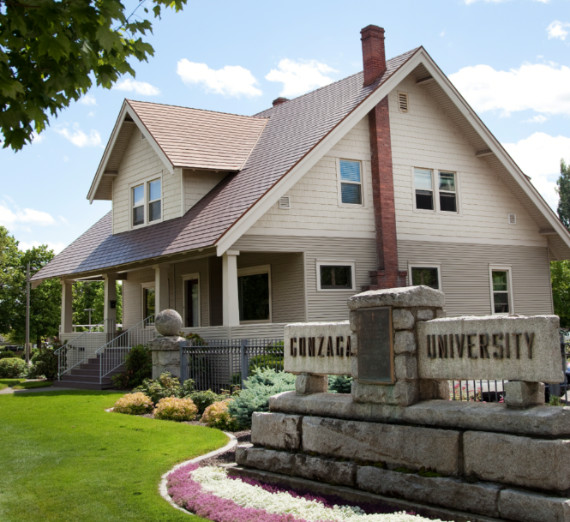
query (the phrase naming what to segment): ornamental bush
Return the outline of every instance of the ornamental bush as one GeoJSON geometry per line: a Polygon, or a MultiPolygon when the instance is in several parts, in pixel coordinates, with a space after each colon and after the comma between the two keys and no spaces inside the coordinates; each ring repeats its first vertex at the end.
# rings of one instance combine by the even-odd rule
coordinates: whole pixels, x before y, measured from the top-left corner
{"type": "Polygon", "coordinates": [[[44,377],[49,380],[53,380],[57,377],[58,369],[58,357],[52,348],[41,348],[35,352],[31,360],[32,366],[27,377],[34,378],[44,377]]]}
{"type": "Polygon", "coordinates": [[[141,415],[152,412],[154,405],[150,398],[141,392],[125,394],[124,396],[117,400],[114,406],[114,411],[132,415],[141,415]]]}
{"type": "Polygon", "coordinates": [[[238,429],[249,429],[251,426],[251,419],[253,412],[259,412],[268,411],[269,407],[269,398],[278,393],[295,389],[295,375],[284,372],[276,372],[275,370],[267,368],[261,368],[256,370],[254,374],[244,381],[244,389],[233,399],[229,405],[229,414],[237,420],[238,429]]]}
{"type": "Polygon", "coordinates": [[[125,359],[125,371],[112,377],[114,386],[120,389],[130,389],[141,385],[146,378],[150,379],[152,375],[152,358],[150,350],[141,343],[131,348],[125,359]]]}
{"type": "Polygon", "coordinates": [[[164,420],[185,421],[192,421],[196,416],[198,410],[193,401],[189,398],[166,397],[160,400],[155,408],[154,413],[155,418],[164,420]]]}
{"type": "Polygon", "coordinates": [[[333,375],[328,377],[328,391],[335,393],[351,393],[352,377],[343,375],[333,375]]]}
{"type": "Polygon", "coordinates": [[[23,359],[16,357],[12,357],[10,358],[5,358],[0,360],[0,378],[17,378],[24,377],[26,373],[27,368],[26,363],[23,359]]]}
{"type": "Polygon", "coordinates": [[[165,372],[160,375],[158,379],[144,379],[142,384],[134,389],[135,392],[142,392],[149,397],[156,405],[162,398],[171,397],[179,397],[181,394],[181,386],[178,378],[173,376],[169,372],[165,372]]]}
{"type": "Polygon", "coordinates": [[[217,394],[211,390],[206,390],[204,391],[193,391],[189,394],[187,396],[193,400],[198,409],[198,414],[202,415],[206,409],[206,408],[215,403],[222,401],[227,398],[227,395],[223,395],[217,394]]]}
{"type": "Polygon", "coordinates": [[[228,431],[236,431],[238,428],[238,424],[236,419],[232,417],[228,410],[229,404],[233,399],[227,399],[222,401],[216,402],[208,406],[205,410],[201,418],[201,421],[210,427],[228,431]]]}

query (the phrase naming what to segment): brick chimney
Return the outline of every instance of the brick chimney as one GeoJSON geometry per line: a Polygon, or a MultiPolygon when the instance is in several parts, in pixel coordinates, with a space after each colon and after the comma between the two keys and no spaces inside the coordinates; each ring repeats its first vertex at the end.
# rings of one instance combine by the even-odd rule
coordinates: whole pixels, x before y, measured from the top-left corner
{"type": "Polygon", "coordinates": [[[383,75],[386,70],[386,66],[385,47],[384,43],[385,37],[383,28],[373,25],[369,25],[361,30],[362,51],[363,55],[364,82],[364,86],[370,85],[383,75]]]}
{"type": "Polygon", "coordinates": [[[282,104],[288,101],[289,101],[289,99],[284,97],[279,97],[275,99],[274,99],[272,103],[273,108],[274,107],[278,105],[282,104]]]}
{"type": "MultiPolygon", "coordinates": [[[[397,235],[394,196],[394,188],[391,141],[388,98],[386,95],[369,114],[369,128],[371,151],[371,166],[378,263],[378,270],[370,272],[371,282],[370,289],[378,289],[405,286],[407,273],[398,269],[397,235]]],[[[364,70],[364,86],[370,85],[383,75],[386,70],[386,65],[384,41],[384,29],[374,25],[370,25],[361,30],[361,34],[364,70]]]]}

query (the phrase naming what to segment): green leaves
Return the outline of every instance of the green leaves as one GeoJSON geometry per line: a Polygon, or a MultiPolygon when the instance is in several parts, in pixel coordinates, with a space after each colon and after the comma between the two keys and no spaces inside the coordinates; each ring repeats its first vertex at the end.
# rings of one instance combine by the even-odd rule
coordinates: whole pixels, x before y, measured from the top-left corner
{"type": "MultiPolygon", "coordinates": [[[[140,38],[153,30],[148,9],[136,10],[128,16],[123,12],[125,8],[120,0],[13,0],[6,2],[0,1],[0,129],[4,137],[3,146],[18,150],[31,141],[34,132],[41,132],[48,122],[49,115],[53,116],[86,93],[91,86],[93,77],[97,85],[110,89],[122,74],[136,74],[128,59],[145,60],[154,53],[152,46],[140,38]]],[[[154,6],[152,10],[154,19],[160,17],[163,7],[180,11],[188,0],[149,0],[154,6]]],[[[146,0],[140,0],[138,7],[142,7],[146,0]]]]}

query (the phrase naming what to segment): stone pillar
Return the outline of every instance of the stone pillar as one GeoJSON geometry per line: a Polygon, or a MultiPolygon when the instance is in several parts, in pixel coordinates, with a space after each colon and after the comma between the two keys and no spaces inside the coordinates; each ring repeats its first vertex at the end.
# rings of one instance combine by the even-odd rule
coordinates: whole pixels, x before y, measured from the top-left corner
{"type": "Polygon", "coordinates": [[[239,311],[237,263],[237,257],[240,251],[228,251],[223,254],[222,261],[223,300],[223,326],[237,326],[240,324],[239,311]]]}
{"type": "Polygon", "coordinates": [[[149,348],[152,354],[152,378],[157,379],[161,373],[168,372],[177,377],[181,377],[180,345],[185,339],[179,336],[183,323],[180,315],[175,310],[167,309],[158,313],[155,318],[155,325],[158,335],[155,339],[149,342],[149,348]]]}
{"type": "Polygon", "coordinates": [[[432,319],[443,315],[444,293],[425,286],[409,287],[367,291],[350,298],[348,302],[351,328],[358,338],[358,355],[353,366],[353,378],[352,394],[354,402],[369,402],[404,406],[408,406],[424,399],[447,398],[446,384],[441,381],[420,381],[418,373],[418,354],[416,332],[417,322],[432,319]]]}
{"type": "Polygon", "coordinates": [[[157,314],[161,311],[169,309],[170,305],[169,300],[169,264],[154,265],[155,273],[155,314],[157,314]]]}
{"type": "Polygon", "coordinates": [[[104,274],[104,330],[107,336],[108,341],[110,341],[116,330],[116,319],[117,311],[116,307],[117,303],[116,284],[117,278],[116,274],[104,274]]]}
{"type": "MultiPolygon", "coordinates": [[[[73,331],[72,311],[72,293],[73,281],[62,279],[62,297],[61,310],[60,333],[60,338],[65,333],[69,333],[73,331]]],[[[61,339],[62,342],[65,339],[61,339]]]]}

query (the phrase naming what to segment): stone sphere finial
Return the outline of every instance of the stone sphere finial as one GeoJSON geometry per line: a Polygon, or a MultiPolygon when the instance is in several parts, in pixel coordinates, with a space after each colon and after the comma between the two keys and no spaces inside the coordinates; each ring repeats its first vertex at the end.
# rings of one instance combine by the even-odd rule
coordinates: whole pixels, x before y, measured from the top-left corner
{"type": "Polygon", "coordinates": [[[171,309],[167,309],[158,313],[155,318],[155,327],[158,333],[163,336],[178,336],[182,328],[183,324],[182,318],[176,310],[171,309]]]}

